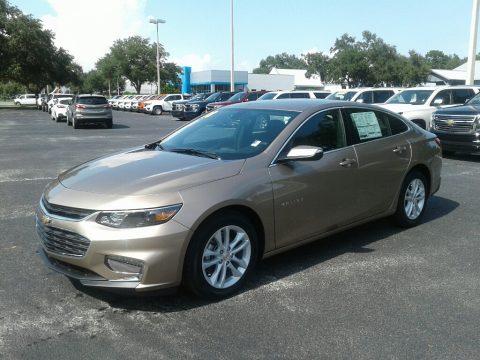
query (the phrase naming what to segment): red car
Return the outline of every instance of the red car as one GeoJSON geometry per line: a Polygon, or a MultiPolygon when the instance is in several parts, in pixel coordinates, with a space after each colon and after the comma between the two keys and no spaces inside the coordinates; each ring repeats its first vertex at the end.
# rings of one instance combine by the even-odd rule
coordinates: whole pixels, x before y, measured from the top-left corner
{"type": "Polygon", "coordinates": [[[256,101],[259,97],[266,93],[266,91],[253,91],[251,92],[241,92],[237,93],[231,97],[226,101],[222,102],[211,103],[206,106],[206,111],[208,112],[221,107],[237,103],[252,101],[256,101]]]}

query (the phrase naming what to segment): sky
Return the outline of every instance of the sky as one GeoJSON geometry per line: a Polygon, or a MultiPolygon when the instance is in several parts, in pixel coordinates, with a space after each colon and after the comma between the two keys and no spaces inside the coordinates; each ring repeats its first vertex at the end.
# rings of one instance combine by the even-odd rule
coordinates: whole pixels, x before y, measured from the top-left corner
{"type": "MultiPolygon", "coordinates": [[[[364,29],[371,31],[405,55],[412,49],[424,55],[429,50],[440,50],[447,54],[456,54],[462,57],[467,57],[472,7],[472,0],[268,0],[234,0],[235,70],[250,70],[258,66],[261,59],[284,52],[297,55],[314,51],[329,52],[336,39],[347,33],[359,40],[364,29]]],[[[230,69],[230,0],[8,0],[11,4],[41,20],[44,26],[55,33],[55,44],[68,50],[85,71],[91,70],[97,60],[107,53],[115,40],[137,35],[156,41],[156,26],[148,22],[149,18],[163,18],[167,23],[159,25],[159,41],[170,55],[167,59],[181,66],[191,66],[193,71],[230,69]]]]}

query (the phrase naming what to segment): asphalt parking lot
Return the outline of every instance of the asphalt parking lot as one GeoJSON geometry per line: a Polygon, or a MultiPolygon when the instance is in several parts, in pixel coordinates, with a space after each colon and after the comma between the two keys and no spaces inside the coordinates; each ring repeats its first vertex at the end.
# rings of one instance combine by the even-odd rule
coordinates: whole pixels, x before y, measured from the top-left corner
{"type": "Polygon", "coordinates": [[[480,156],[460,155],[444,159],[441,189],[429,202],[424,222],[418,227],[406,230],[395,227],[386,218],[262,261],[242,293],[217,303],[201,301],[182,292],[167,297],[127,297],[78,288],[66,278],[46,268],[36,253],[38,245],[34,237],[34,209],[44,187],[62,171],[89,159],[121,149],[154,141],[184,123],[166,115],[156,117],[142,114],[115,112],[113,130],[93,127],[75,130],[65,124],[52,122],[46,113],[35,110],[0,110],[0,359],[120,359],[145,358],[165,359],[180,358],[221,359],[373,359],[472,359],[480,357],[480,213],[477,208],[480,191],[480,156]]]}

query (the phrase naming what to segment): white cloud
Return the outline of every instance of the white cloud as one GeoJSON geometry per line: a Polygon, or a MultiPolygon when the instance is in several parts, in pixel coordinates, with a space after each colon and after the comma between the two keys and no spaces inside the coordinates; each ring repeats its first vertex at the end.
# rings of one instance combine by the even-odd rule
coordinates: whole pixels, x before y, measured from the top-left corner
{"type": "Polygon", "coordinates": [[[62,0],[48,0],[55,14],[42,17],[44,27],[51,30],[55,33],[55,45],[66,49],[86,71],[91,70],[98,59],[108,52],[110,47],[115,40],[135,35],[145,36],[148,32],[148,19],[145,15],[146,0],[84,0],[80,1],[62,0]]]}
{"type": "Polygon", "coordinates": [[[188,66],[192,67],[192,71],[197,71],[208,70],[212,69],[219,64],[219,61],[213,61],[211,55],[207,53],[202,55],[199,55],[192,53],[177,57],[172,57],[170,61],[174,62],[180,66],[188,66]]]}

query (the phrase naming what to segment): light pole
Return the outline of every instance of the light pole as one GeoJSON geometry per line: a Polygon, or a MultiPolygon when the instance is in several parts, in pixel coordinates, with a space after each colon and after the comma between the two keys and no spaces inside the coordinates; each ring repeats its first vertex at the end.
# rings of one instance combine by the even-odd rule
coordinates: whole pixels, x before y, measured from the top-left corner
{"type": "Polygon", "coordinates": [[[231,0],[231,64],[230,85],[230,91],[233,92],[235,91],[234,78],[234,23],[233,0],[231,0]]]}
{"type": "Polygon", "coordinates": [[[478,22],[479,2],[478,0],[473,0],[472,7],[471,21],[470,36],[469,48],[467,66],[467,72],[466,85],[474,85],[475,75],[476,51],[477,34],[478,30],[477,26],[478,22]]]}
{"type": "Polygon", "coordinates": [[[150,19],[149,22],[155,24],[156,24],[157,42],[157,52],[156,56],[157,60],[157,78],[158,83],[157,85],[158,87],[157,92],[159,96],[161,93],[160,73],[160,63],[159,44],[158,25],[160,23],[164,24],[167,21],[160,19],[150,19]]]}

